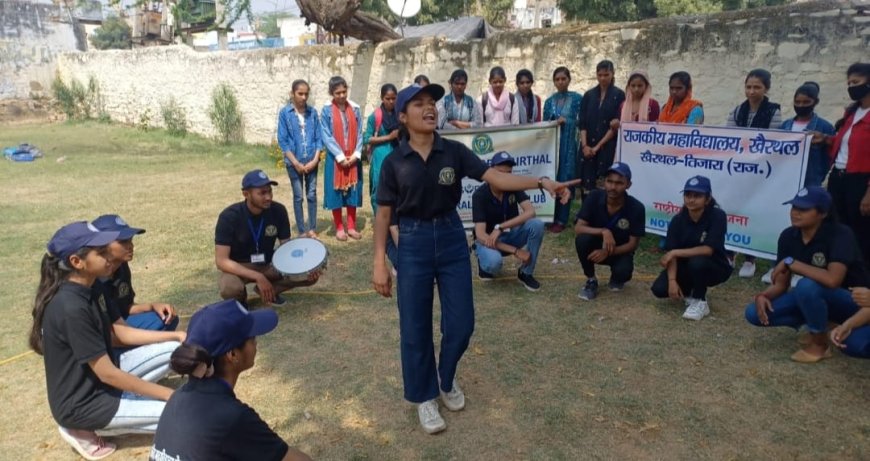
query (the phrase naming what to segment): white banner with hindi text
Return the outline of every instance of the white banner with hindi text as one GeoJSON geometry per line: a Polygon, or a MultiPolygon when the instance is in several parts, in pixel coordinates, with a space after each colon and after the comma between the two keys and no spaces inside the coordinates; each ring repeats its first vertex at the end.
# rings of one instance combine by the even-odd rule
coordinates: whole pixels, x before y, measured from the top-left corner
{"type": "Polygon", "coordinates": [[[713,196],[728,216],[726,247],[731,250],[773,260],[776,255],[778,235],[790,225],[789,206],[781,204],[792,198],[802,188],[807,166],[809,143],[806,133],[785,131],[686,125],[623,123],[620,130],[617,159],[628,164],[632,170],[632,184],[629,193],[645,204],[648,232],[665,236],[670,219],[681,210],[683,202],[681,191],[687,179],[697,174],[711,179],[713,196]]]}

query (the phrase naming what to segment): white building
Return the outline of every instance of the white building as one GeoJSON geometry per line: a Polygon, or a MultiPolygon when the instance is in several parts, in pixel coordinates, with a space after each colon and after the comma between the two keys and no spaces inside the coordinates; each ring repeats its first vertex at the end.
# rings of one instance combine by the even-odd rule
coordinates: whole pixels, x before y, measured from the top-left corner
{"type": "Polygon", "coordinates": [[[543,28],[552,27],[562,23],[561,12],[557,5],[556,0],[515,0],[513,9],[510,16],[512,26],[516,28],[526,29],[543,28]]]}
{"type": "Polygon", "coordinates": [[[283,18],[278,20],[278,26],[280,30],[280,35],[284,42],[285,47],[303,46],[316,44],[316,38],[317,26],[313,23],[306,26],[304,18],[283,18]]]}

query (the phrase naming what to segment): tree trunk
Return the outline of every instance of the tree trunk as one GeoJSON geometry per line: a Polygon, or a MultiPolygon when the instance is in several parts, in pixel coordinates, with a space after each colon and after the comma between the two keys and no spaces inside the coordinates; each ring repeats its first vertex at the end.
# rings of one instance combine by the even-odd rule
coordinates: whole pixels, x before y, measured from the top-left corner
{"type": "Polygon", "coordinates": [[[377,42],[401,38],[390,26],[380,19],[373,15],[358,11],[360,4],[360,0],[296,0],[303,16],[309,22],[321,25],[326,31],[342,35],[347,35],[362,40],[377,42]]]}

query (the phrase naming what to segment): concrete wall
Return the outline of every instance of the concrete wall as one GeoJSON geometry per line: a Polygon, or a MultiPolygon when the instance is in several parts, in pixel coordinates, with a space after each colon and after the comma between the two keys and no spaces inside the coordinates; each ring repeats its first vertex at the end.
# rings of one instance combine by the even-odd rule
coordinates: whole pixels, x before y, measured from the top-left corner
{"type": "Polygon", "coordinates": [[[116,120],[135,123],[147,108],[159,124],[159,104],[173,95],[188,112],[193,131],[209,135],[213,132],[207,113],[212,88],[225,81],[237,90],[246,122],[246,134],[248,141],[266,143],[274,136],[276,111],[285,103],[291,81],[300,77],[311,82],[313,102],[320,107],[327,99],[326,83],[331,75],[342,74],[351,84],[351,98],[363,105],[368,114],[377,102],[381,83],[408,84],[416,73],[424,73],[443,85],[454,68],[463,67],[470,73],[469,92],[478,95],[485,86],[490,66],[502,65],[511,76],[521,68],[530,68],[537,77],[534,90],[543,96],[552,92],[551,70],[563,64],[573,72],[572,89],[583,92],[594,85],[595,64],[605,58],[616,63],[618,85],[623,86],[630,70],[645,68],[653,80],[654,96],[663,103],[667,98],[667,77],[676,70],[690,71],[695,83],[695,97],[704,102],[708,124],[724,123],[728,111],[743,100],[742,86],[746,71],[756,67],[767,67],[774,75],[771,99],[790,109],[793,90],[807,79],[817,81],[822,87],[820,113],[835,120],[848,102],[845,87],[845,68],[854,61],[868,60],[870,18],[861,9],[869,2],[856,0],[849,2],[828,1],[702,17],[664,19],[634,23],[566,27],[543,30],[505,32],[488,39],[455,44],[437,39],[412,39],[375,45],[327,46],[236,52],[197,53],[181,46],[134,50],[64,54],[58,61],[62,76],[86,81],[91,74],[99,79],[108,111],[116,120]]]}
{"type": "Polygon", "coordinates": [[[49,92],[51,82],[54,78],[56,57],[60,53],[77,49],[76,36],[65,12],[52,4],[18,1],[0,0],[0,99],[23,98],[44,95],[49,92]]]}

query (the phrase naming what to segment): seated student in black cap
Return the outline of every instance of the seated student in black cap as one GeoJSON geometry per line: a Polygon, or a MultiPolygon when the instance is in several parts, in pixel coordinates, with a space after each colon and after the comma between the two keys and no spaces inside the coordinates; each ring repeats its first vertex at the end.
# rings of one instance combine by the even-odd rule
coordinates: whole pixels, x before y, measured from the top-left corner
{"type": "Polygon", "coordinates": [[[157,331],[161,330],[174,331],[177,327],[179,320],[174,308],[170,304],[157,302],[147,303],[135,303],[135,292],[132,286],[132,278],[129,262],[133,257],[134,251],[133,236],[145,233],[144,229],[130,227],[121,217],[115,214],[107,214],[99,217],[92,222],[93,226],[102,231],[119,231],[119,238],[109,247],[113,257],[118,261],[113,261],[115,269],[110,277],[99,280],[105,287],[121,317],[126,324],[135,328],[157,331]]]}
{"type": "Polygon", "coordinates": [[[269,179],[263,170],[252,170],[245,175],[242,181],[244,201],[231,205],[221,212],[216,225],[215,236],[215,264],[221,272],[219,283],[220,296],[224,299],[235,299],[246,305],[247,298],[246,283],[256,283],[256,290],[264,303],[279,306],[286,302],[279,294],[295,287],[314,285],[321,274],[315,270],[305,282],[288,281],[271,265],[276,240],[283,244],[290,239],[290,225],[287,210],[282,204],[272,201],[272,186],[279,184],[269,179]]]}
{"type": "Polygon", "coordinates": [[[724,244],[727,225],[727,217],[725,212],[719,208],[713,196],[710,180],[703,176],[694,176],[686,182],[683,192],[684,205],[679,213],[672,219],[668,228],[665,245],[665,254],[659,262],[664,269],[652,285],[652,293],[659,298],[682,299],[687,307],[682,317],[689,320],[700,320],[711,313],[706,298],[707,288],[723,283],[730,277],[732,271],[726,255],[724,244]]]}
{"type": "Polygon", "coordinates": [[[270,308],[250,312],[235,300],[225,300],[205,307],[193,315],[188,326],[187,339],[172,355],[172,368],[180,374],[189,376],[188,382],[175,391],[167,403],[159,421],[150,455],[150,461],[179,460],[244,460],[273,461],[286,460],[300,461],[311,460],[307,455],[288,446],[260,417],[256,411],[236,398],[234,390],[240,374],[254,366],[257,350],[257,337],[272,331],[278,324],[278,315],[270,308]]]}
{"type": "Polygon", "coordinates": [[[757,326],[788,326],[796,330],[806,324],[809,334],[802,338],[803,347],[791,356],[792,360],[803,363],[814,363],[832,356],[826,334],[829,322],[845,324],[833,338],[846,354],[870,359],[870,328],[851,318],[862,309],[860,302],[867,303],[866,290],[870,281],[855,236],[849,227],[827,219],[833,202],[830,195],[822,186],[812,186],[801,190],[793,199],[783,204],[791,204],[790,216],[792,225],[781,233],[778,242],[777,261],[772,274],[772,284],[754,298],[754,302],[748,305],[745,311],[746,320],[757,326]],[[801,277],[792,290],[788,290],[795,275],[801,277]]]}
{"type": "MultiPolygon", "coordinates": [[[[540,283],[532,276],[543,239],[544,223],[535,217],[536,213],[527,194],[523,191],[506,192],[493,185],[484,182],[474,193],[472,199],[474,230],[479,269],[478,273],[481,280],[486,281],[491,280],[501,269],[503,255],[514,255],[524,264],[518,269],[517,278],[528,290],[533,291],[540,289],[540,283]]],[[[502,151],[493,156],[490,165],[493,169],[510,174],[516,163],[509,153],[502,151]]]]}
{"type": "Polygon", "coordinates": [[[616,162],[607,171],[603,190],[592,190],[584,201],[575,221],[575,247],[587,281],[577,297],[589,301],[596,297],[599,285],[595,273],[595,264],[610,266],[611,274],[608,285],[611,291],[621,291],[626,283],[632,278],[634,253],[638,246],[640,238],[645,235],[645,209],[642,203],[627,193],[631,185],[631,170],[626,163],[616,162]]]}

